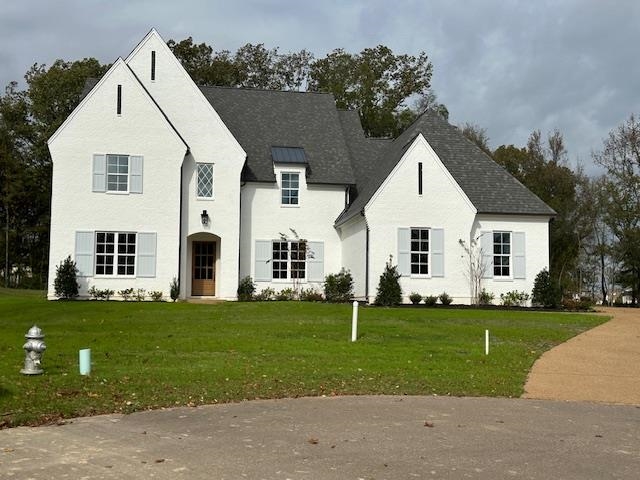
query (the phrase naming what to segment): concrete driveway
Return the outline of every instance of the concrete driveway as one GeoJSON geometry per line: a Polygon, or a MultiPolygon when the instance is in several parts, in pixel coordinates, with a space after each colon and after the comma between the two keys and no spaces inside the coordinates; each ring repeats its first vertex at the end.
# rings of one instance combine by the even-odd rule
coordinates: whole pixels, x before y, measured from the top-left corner
{"type": "Polygon", "coordinates": [[[126,416],[112,415],[78,419],[66,425],[34,428],[19,428],[0,431],[0,477],[10,479],[345,479],[409,479],[413,478],[474,479],[524,478],[531,479],[637,479],[640,471],[640,407],[516,399],[365,396],[257,401],[234,404],[142,412],[126,416]]]}

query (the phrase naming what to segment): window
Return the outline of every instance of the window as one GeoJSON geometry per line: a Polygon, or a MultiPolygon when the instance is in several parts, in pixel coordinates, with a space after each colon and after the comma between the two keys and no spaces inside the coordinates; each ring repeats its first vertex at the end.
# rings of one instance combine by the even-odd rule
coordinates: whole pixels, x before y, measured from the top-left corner
{"type": "Polygon", "coordinates": [[[213,198],[213,164],[201,163],[197,163],[197,197],[202,198],[213,198]]]}
{"type": "Polygon", "coordinates": [[[96,232],[95,247],[96,245],[95,266],[95,271],[96,275],[108,275],[131,276],[135,276],[136,242],[136,233],[120,232],[96,232]]]}
{"type": "Polygon", "coordinates": [[[92,192],[99,192],[139,194],[143,194],[143,156],[137,155],[113,154],[93,154],[92,192]]]}
{"type": "Polygon", "coordinates": [[[151,53],[151,80],[154,81],[155,81],[156,68],[156,53],[157,52],[153,51],[151,53]]]}
{"type": "Polygon", "coordinates": [[[122,111],[122,85],[118,84],[120,85],[117,85],[117,115],[121,115],[122,111]]]}
{"type": "Polygon", "coordinates": [[[429,229],[417,228],[411,228],[411,235],[410,256],[411,272],[412,275],[429,275],[429,229]]]}
{"type": "Polygon", "coordinates": [[[281,201],[282,205],[298,205],[299,201],[299,173],[285,173],[284,171],[281,175],[282,185],[282,194],[281,201]]]}
{"type": "Polygon", "coordinates": [[[422,162],[418,162],[418,194],[421,195],[423,194],[423,166],[422,162]]]}
{"type": "Polygon", "coordinates": [[[107,191],[114,192],[128,192],[129,165],[129,157],[125,155],[107,155],[107,191]]]}
{"type": "Polygon", "coordinates": [[[511,253],[511,232],[493,232],[493,271],[494,277],[510,277],[511,253]]]}
{"type": "Polygon", "coordinates": [[[306,279],[306,243],[294,241],[273,241],[272,246],[272,279],[306,279]]]}

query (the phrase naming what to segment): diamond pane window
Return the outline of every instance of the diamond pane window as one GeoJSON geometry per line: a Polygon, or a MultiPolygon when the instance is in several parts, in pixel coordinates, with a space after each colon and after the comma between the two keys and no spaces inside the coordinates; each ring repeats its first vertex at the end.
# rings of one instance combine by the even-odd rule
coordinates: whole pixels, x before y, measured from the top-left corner
{"type": "Polygon", "coordinates": [[[213,164],[203,163],[197,163],[197,196],[201,198],[213,198],[213,164]]]}

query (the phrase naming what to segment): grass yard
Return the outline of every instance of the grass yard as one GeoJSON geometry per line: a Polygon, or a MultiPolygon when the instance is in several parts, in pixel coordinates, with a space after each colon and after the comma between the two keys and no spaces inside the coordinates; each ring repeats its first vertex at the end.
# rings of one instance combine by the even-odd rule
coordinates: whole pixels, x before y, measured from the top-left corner
{"type": "Polygon", "coordinates": [[[605,321],[604,317],[576,314],[431,308],[360,308],[359,341],[350,343],[351,306],[294,302],[198,304],[95,302],[46,302],[43,293],[0,289],[0,427],[49,423],[65,418],[111,412],[124,412],[179,405],[194,405],[252,399],[320,395],[369,394],[485,396],[521,396],[526,375],[534,361],[547,349],[605,321]],[[23,336],[34,323],[43,329],[47,346],[43,361],[44,375],[29,377],[19,373],[24,361],[23,336]],[[78,349],[92,349],[92,376],[79,376],[78,349]],[[491,355],[484,355],[484,329],[491,330],[491,355]]]}

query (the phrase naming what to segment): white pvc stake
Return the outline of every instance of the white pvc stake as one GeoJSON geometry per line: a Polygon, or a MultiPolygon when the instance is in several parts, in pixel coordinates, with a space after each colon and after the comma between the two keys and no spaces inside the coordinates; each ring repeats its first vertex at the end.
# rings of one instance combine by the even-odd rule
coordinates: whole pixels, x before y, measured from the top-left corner
{"type": "Polygon", "coordinates": [[[83,349],[79,351],[79,369],[81,375],[90,375],[91,369],[91,349],[83,349]]]}
{"type": "Polygon", "coordinates": [[[351,342],[355,342],[357,338],[357,332],[358,310],[358,302],[354,300],[353,304],[352,325],[352,329],[351,342]]]}
{"type": "Polygon", "coordinates": [[[485,330],[485,355],[488,355],[489,353],[489,329],[485,330]]]}

